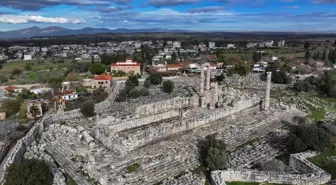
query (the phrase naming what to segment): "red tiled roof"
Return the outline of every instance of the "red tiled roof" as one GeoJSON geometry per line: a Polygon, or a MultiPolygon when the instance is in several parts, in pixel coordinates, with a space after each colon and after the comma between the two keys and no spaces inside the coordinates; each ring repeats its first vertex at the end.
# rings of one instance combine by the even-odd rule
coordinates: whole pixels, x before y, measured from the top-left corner
{"type": "Polygon", "coordinates": [[[10,90],[14,90],[18,88],[14,86],[9,86],[4,89],[8,91],[10,90]]]}
{"type": "Polygon", "coordinates": [[[94,77],[94,80],[111,80],[112,78],[112,76],[104,74],[100,75],[98,75],[94,77]]]}
{"type": "Polygon", "coordinates": [[[120,61],[121,62],[113,63],[112,62],[111,66],[141,66],[141,64],[139,62],[135,61],[130,62],[120,61]]]}

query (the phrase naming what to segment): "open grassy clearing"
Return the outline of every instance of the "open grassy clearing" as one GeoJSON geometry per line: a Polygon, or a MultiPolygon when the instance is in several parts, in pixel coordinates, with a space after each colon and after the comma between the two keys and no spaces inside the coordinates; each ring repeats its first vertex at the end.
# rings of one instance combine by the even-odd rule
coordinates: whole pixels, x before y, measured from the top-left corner
{"type": "Polygon", "coordinates": [[[336,179],[336,160],[331,159],[330,157],[335,156],[336,156],[336,151],[334,148],[333,150],[329,150],[321,153],[321,154],[309,159],[312,163],[318,166],[327,172],[332,176],[332,179],[336,179]]]}
{"type": "Polygon", "coordinates": [[[273,96],[273,98],[279,99],[283,102],[288,103],[293,103],[298,105],[302,105],[309,108],[309,109],[311,113],[310,117],[314,120],[316,121],[323,120],[327,115],[332,114],[336,114],[336,100],[335,98],[331,98],[324,96],[319,95],[315,93],[309,92],[308,93],[302,92],[298,93],[293,91],[294,90],[286,90],[288,91],[278,92],[274,92],[272,96],[273,96]]]}

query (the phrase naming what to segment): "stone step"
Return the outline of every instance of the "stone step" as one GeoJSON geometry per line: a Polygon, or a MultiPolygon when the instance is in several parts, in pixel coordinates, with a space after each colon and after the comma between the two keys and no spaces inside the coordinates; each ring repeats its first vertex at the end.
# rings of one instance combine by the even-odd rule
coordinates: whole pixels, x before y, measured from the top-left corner
{"type": "Polygon", "coordinates": [[[90,185],[93,183],[88,182],[85,177],[81,174],[76,171],[79,169],[79,168],[80,167],[70,160],[69,160],[65,157],[58,151],[57,150],[55,146],[48,145],[46,148],[47,151],[53,158],[67,173],[69,175],[75,180],[78,185],[90,185]]]}

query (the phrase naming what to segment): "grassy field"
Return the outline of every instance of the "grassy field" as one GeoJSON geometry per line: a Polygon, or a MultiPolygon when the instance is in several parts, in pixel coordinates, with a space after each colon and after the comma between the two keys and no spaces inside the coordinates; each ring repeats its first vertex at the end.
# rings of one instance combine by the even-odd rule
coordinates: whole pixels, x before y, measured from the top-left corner
{"type": "Polygon", "coordinates": [[[309,159],[310,161],[324,170],[329,173],[332,177],[332,179],[336,179],[336,161],[328,159],[328,158],[332,156],[336,156],[336,150],[330,150],[323,152],[319,155],[309,159]]]}
{"type": "MultiPolygon", "coordinates": [[[[29,60],[25,61],[21,60],[16,61],[12,61],[9,63],[7,63],[3,64],[3,69],[0,70],[0,72],[12,72],[13,69],[16,68],[23,70],[24,70],[25,65],[29,63],[33,64],[32,69],[34,71],[46,69],[55,68],[64,67],[72,62],[72,61],[73,60],[69,59],[64,60],[64,63],[55,63],[48,59],[47,60],[43,60],[43,62],[39,64],[38,61],[39,60],[29,60]]],[[[78,63],[87,63],[91,62],[91,60],[79,60],[78,63]]]]}
{"type": "Polygon", "coordinates": [[[322,120],[328,115],[332,114],[336,114],[336,99],[323,96],[313,93],[308,93],[300,92],[302,93],[297,93],[291,90],[286,90],[288,91],[278,92],[274,92],[272,96],[274,97],[272,98],[277,98],[281,99],[281,101],[289,103],[295,103],[293,104],[303,105],[306,107],[308,107],[311,113],[310,118],[316,121],[322,120]]]}
{"type": "Polygon", "coordinates": [[[20,60],[18,61],[11,61],[13,62],[3,64],[3,69],[0,70],[2,72],[10,72],[15,68],[17,68],[23,70],[25,65],[28,63],[33,63],[34,65],[37,64],[37,60],[30,60],[26,61],[20,60]]]}

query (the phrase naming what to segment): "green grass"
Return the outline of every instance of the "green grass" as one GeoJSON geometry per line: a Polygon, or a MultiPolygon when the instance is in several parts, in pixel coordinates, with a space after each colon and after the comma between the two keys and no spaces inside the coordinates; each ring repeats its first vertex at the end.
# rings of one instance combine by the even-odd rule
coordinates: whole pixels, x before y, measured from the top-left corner
{"type": "Polygon", "coordinates": [[[66,185],[79,185],[70,177],[69,176],[66,182],[66,185]]]}
{"type": "Polygon", "coordinates": [[[321,153],[321,154],[309,159],[311,162],[324,170],[329,173],[332,177],[332,179],[336,179],[336,161],[330,160],[328,160],[328,157],[335,156],[336,156],[336,151],[334,148],[333,150],[329,150],[321,153]]]}
{"type": "Polygon", "coordinates": [[[317,110],[311,111],[311,113],[310,117],[314,120],[316,121],[323,120],[325,116],[325,112],[326,113],[324,109],[319,109],[317,110]]]}
{"type": "MultiPolygon", "coordinates": [[[[280,185],[280,184],[268,183],[257,183],[243,182],[226,182],[227,185],[280,185]]],[[[282,184],[282,185],[286,185],[284,184],[282,184]]]]}
{"type": "Polygon", "coordinates": [[[2,72],[11,72],[14,68],[18,68],[22,70],[23,70],[25,65],[28,63],[32,63],[36,64],[37,62],[37,60],[30,60],[24,61],[20,60],[18,61],[12,61],[9,63],[7,63],[3,64],[3,69],[0,70],[2,72]]]}
{"type": "Polygon", "coordinates": [[[139,170],[140,164],[136,163],[135,163],[131,165],[126,168],[128,173],[132,173],[137,172],[138,168],[139,170]]]}

